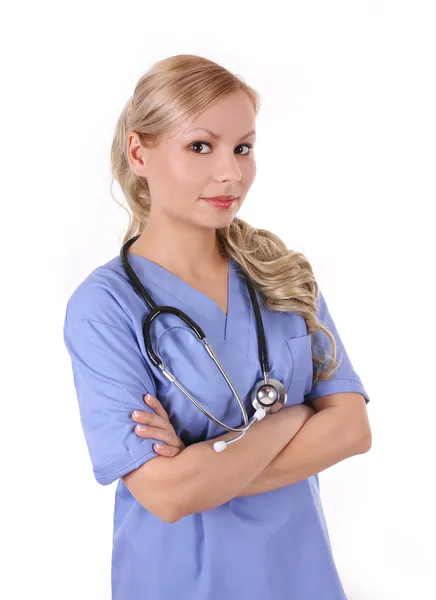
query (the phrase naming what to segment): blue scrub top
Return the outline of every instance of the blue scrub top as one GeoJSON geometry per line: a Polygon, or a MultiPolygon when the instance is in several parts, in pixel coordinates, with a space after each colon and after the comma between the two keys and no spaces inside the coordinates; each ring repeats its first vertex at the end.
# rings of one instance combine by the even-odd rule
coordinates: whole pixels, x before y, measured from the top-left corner
{"type": "MultiPolygon", "coordinates": [[[[120,257],[116,256],[90,273],[75,290],[68,301],[64,326],[64,341],[70,354],[82,425],[96,481],[105,486],[118,479],[115,497],[111,584],[113,600],[220,600],[227,598],[262,600],[342,600],[346,597],[335,565],[320,497],[318,476],[266,493],[233,499],[214,509],[186,516],[175,523],[164,522],[139,504],[124,484],[121,477],[157,455],[151,446],[160,440],[140,437],[134,432],[133,410],[151,410],[142,399],[147,392],[158,398],[166,410],[178,436],[187,445],[223,435],[226,431],[207,418],[148,360],[141,326],[150,309],[134,291],[122,265],[120,257]]],[[[130,264],[156,303],[180,308],[200,325],[243,400],[250,419],[255,412],[251,404],[251,389],[262,376],[259,360],[255,321],[248,291],[236,261],[229,258],[228,316],[224,314],[214,301],[167,270],[146,258],[128,253],[130,264]]],[[[358,392],[369,398],[344,348],[321,292],[318,298],[318,314],[335,337],[342,364],[331,380],[312,385],[313,371],[311,343],[303,317],[297,314],[268,311],[258,293],[268,346],[271,376],[282,381],[289,393],[286,407],[336,392],[358,392]]],[[[152,339],[164,362],[193,396],[214,415],[230,426],[239,427],[243,422],[238,402],[201,343],[182,321],[171,315],[162,315],[152,324],[152,339]]],[[[317,331],[314,335],[316,347],[332,350],[327,336],[317,331]]]]}

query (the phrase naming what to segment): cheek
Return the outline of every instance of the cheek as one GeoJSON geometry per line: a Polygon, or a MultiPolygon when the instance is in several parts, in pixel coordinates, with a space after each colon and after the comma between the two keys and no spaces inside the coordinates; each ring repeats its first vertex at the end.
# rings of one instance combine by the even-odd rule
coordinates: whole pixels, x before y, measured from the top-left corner
{"type": "Polygon", "coordinates": [[[156,199],[155,202],[160,205],[161,209],[170,211],[177,210],[177,206],[182,204],[186,201],[192,201],[193,195],[200,195],[204,186],[198,171],[190,163],[179,156],[169,155],[163,160],[153,166],[153,186],[156,199]]]}
{"type": "Polygon", "coordinates": [[[173,157],[169,156],[168,171],[172,181],[172,185],[179,186],[179,192],[178,197],[180,198],[182,190],[185,190],[189,195],[192,191],[201,193],[203,190],[205,178],[207,181],[207,174],[206,165],[202,165],[198,157],[190,157],[188,153],[182,153],[173,157]]]}
{"type": "Polygon", "coordinates": [[[254,159],[247,165],[247,170],[246,179],[250,187],[252,183],[253,183],[256,176],[257,169],[257,165],[254,159]]]}
{"type": "Polygon", "coordinates": [[[241,175],[241,181],[244,188],[244,194],[249,190],[255,179],[256,175],[256,163],[254,160],[255,159],[243,161],[242,158],[240,163],[241,175]]]}

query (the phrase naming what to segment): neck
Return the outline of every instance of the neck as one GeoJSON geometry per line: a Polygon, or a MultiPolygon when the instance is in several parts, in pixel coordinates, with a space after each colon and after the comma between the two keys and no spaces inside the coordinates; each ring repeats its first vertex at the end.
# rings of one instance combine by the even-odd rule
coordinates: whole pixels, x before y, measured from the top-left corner
{"type": "Polygon", "coordinates": [[[227,258],[220,254],[216,236],[216,231],[190,227],[178,223],[174,225],[160,218],[158,223],[149,219],[145,230],[130,248],[131,252],[144,257],[162,266],[166,269],[182,277],[194,280],[208,279],[220,267],[227,263],[227,258]]]}

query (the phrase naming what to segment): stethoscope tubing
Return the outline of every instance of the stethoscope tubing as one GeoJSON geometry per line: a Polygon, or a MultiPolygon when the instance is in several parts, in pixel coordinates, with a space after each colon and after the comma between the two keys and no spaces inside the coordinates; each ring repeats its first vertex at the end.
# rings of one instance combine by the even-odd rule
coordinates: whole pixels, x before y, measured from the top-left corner
{"type": "MultiPolygon", "coordinates": [[[[155,366],[161,369],[163,375],[180,389],[198,409],[216,424],[229,431],[240,432],[244,435],[257,420],[256,416],[248,423],[248,415],[240,396],[227,375],[213,349],[207,340],[204,332],[200,326],[183,311],[175,307],[157,305],[144,287],[131,266],[127,258],[127,250],[141,235],[137,235],[124,243],[120,253],[122,264],[130,279],[135,290],[149,307],[150,311],[143,324],[143,336],[148,356],[155,366]],[[176,316],[186,323],[191,330],[204,345],[206,350],[217,366],[237,399],[244,419],[244,427],[235,428],[225,424],[215,417],[199,403],[193,397],[165,366],[161,358],[154,352],[150,334],[150,329],[153,322],[159,315],[167,313],[176,316]]],[[[257,327],[259,360],[261,364],[264,381],[268,382],[269,369],[265,335],[262,319],[253,284],[250,278],[245,273],[245,280],[254,312],[257,327]]],[[[240,437],[226,443],[231,443],[240,437]]]]}

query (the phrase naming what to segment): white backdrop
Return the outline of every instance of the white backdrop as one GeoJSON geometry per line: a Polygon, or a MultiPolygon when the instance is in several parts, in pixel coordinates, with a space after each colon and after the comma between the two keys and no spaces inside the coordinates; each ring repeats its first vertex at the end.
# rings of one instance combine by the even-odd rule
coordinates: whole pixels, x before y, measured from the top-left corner
{"type": "Polygon", "coordinates": [[[368,409],[374,439],[371,452],[346,460],[320,474],[321,491],[337,566],[349,600],[435,600],[434,436],[435,399],[434,232],[436,133],[436,15],[434,2],[396,0],[273,2],[257,8],[253,2],[106,2],[28,2],[2,9],[2,203],[2,435],[3,458],[1,543],[3,560],[0,597],[10,600],[26,598],[102,600],[110,598],[110,561],[115,483],[106,488],[95,483],[80,423],[69,358],[63,345],[62,328],[66,302],[73,290],[95,268],[117,254],[127,222],[126,213],[111,199],[109,150],[116,121],[138,78],[157,60],[174,54],[191,53],[206,56],[239,74],[260,92],[263,101],[257,121],[257,177],[239,214],[253,225],[270,229],[309,258],[350,357],[371,399],[368,409]]]}

